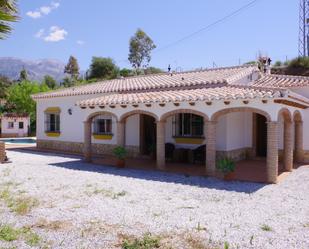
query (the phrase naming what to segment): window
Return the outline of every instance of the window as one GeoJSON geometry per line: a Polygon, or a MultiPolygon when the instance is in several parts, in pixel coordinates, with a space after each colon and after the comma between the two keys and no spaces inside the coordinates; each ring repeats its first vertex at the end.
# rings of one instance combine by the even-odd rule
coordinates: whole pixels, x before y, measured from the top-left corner
{"type": "Polygon", "coordinates": [[[94,121],[94,126],[93,133],[96,134],[100,135],[107,134],[112,134],[112,118],[108,116],[98,116],[94,121]]]}
{"type": "Polygon", "coordinates": [[[8,122],[8,129],[13,129],[14,127],[14,122],[8,122]]]}
{"type": "Polygon", "coordinates": [[[45,127],[46,132],[60,132],[60,115],[58,114],[46,114],[46,129],[45,127]]]}
{"type": "Polygon", "coordinates": [[[19,129],[24,129],[24,122],[19,122],[19,129]]]}
{"type": "Polygon", "coordinates": [[[180,113],[182,114],[175,115],[173,119],[173,136],[178,137],[202,137],[204,134],[204,126],[203,117],[194,114],[186,113],[180,113]]]}

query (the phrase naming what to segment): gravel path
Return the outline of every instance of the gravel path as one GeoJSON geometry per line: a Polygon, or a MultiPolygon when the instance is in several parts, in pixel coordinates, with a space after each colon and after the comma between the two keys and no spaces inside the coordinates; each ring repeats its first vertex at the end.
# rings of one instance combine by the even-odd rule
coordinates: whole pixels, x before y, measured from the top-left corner
{"type": "MultiPolygon", "coordinates": [[[[268,185],[238,182],[224,182],[211,178],[189,177],[149,171],[118,169],[88,164],[81,161],[78,157],[11,151],[7,153],[13,163],[0,166],[0,191],[7,190],[13,199],[26,198],[36,203],[30,211],[24,214],[17,214],[6,199],[0,196],[0,226],[9,225],[15,228],[27,227],[40,238],[38,243],[32,246],[43,248],[121,248],[121,242],[125,236],[139,237],[148,232],[163,237],[162,241],[173,248],[217,248],[223,248],[223,243],[229,243],[229,248],[259,248],[263,249],[274,248],[290,248],[305,249],[309,248],[309,167],[302,167],[292,173],[279,185],[268,185]]],[[[0,241],[0,247],[32,248],[25,236],[11,242],[0,241]]]]}

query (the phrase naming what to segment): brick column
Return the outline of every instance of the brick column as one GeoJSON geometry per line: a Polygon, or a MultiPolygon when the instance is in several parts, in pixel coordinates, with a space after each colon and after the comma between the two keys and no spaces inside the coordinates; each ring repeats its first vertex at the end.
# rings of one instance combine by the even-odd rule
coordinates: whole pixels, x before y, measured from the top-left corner
{"type": "Polygon", "coordinates": [[[91,136],[92,136],[91,132],[92,128],[91,125],[92,125],[91,121],[85,121],[84,124],[84,158],[86,162],[91,162],[92,160],[91,142],[91,136]]]}
{"type": "Polygon", "coordinates": [[[157,159],[157,168],[160,169],[164,169],[165,167],[165,122],[161,121],[158,121],[156,125],[157,129],[157,143],[156,147],[157,159]]]}
{"type": "Polygon", "coordinates": [[[206,121],[204,125],[205,132],[206,138],[206,174],[210,176],[215,176],[216,170],[216,122],[210,121],[206,121]]]}
{"type": "Polygon", "coordinates": [[[121,121],[123,122],[117,122],[117,145],[120,146],[124,147],[125,145],[125,121],[121,121]]]}
{"type": "Polygon", "coordinates": [[[3,163],[5,160],[6,156],[5,147],[5,143],[4,142],[0,142],[0,163],[3,163]]]}
{"type": "Polygon", "coordinates": [[[296,162],[304,162],[304,158],[303,141],[303,122],[301,121],[295,121],[295,158],[296,162]]]}
{"type": "Polygon", "coordinates": [[[292,171],[293,167],[293,132],[292,128],[293,128],[292,122],[288,121],[285,121],[284,124],[284,169],[289,172],[292,171]]]}
{"type": "Polygon", "coordinates": [[[276,122],[268,122],[267,125],[267,171],[267,182],[270,183],[275,183],[277,182],[278,172],[278,123],[276,122]]]}

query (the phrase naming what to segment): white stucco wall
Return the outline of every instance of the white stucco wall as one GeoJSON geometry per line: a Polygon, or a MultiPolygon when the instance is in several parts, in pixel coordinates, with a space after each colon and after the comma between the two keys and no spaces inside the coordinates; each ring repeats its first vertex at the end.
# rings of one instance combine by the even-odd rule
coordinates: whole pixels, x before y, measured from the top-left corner
{"type": "MultiPolygon", "coordinates": [[[[163,108],[156,103],[149,107],[141,103],[138,108],[129,105],[125,108],[117,106],[114,108],[107,106],[103,109],[96,107],[93,109],[88,108],[82,109],[74,104],[78,101],[84,99],[94,98],[101,95],[90,95],[86,96],[61,97],[50,99],[37,100],[37,138],[43,140],[54,140],[72,142],[84,142],[84,122],[90,114],[107,111],[115,114],[119,118],[123,115],[131,111],[144,111],[151,112],[159,118],[164,114],[175,110],[184,109],[190,109],[204,113],[210,118],[215,113],[223,109],[246,107],[250,107],[259,109],[268,113],[272,121],[277,121],[278,113],[281,108],[286,107],[293,112],[298,109],[272,103],[269,99],[267,104],[262,103],[260,99],[250,99],[249,104],[245,105],[242,100],[232,100],[229,105],[225,105],[223,101],[213,101],[211,106],[205,104],[205,102],[196,102],[195,106],[192,106],[187,103],[182,103],[177,107],[172,103],[167,103],[163,108]],[[58,107],[61,109],[60,118],[60,125],[61,133],[60,137],[50,137],[46,136],[44,122],[45,118],[44,111],[50,107],[58,107]],[[68,109],[72,109],[72,115],[69,116],[68,109]]],[[[217,125],[217,150],[232,150],[247,147],[251,147],[252,143],[252,114],[249,112],[243,113],[230,113],[219,118],[217,125]]],[[[126,143],[129,145],[139,146],[139,116],[135,115],[128,118],[126,124],[126,143]]],[[[174,142],[172,135],[172,119],[168,117],[166,125],[166,142],[174,142]]],[[[109,143],[116,144],[116,117],[113,121],[113,130],[114,136],[112,140],[107,141],[101,140],[92,142],[97,143],[109,143]]],[[[309,115],[306,110],[306,124],[309,124],[309,115]]],[[[305,141],[305,149],[309,149],[309,141],[305,141]]]]}
{"type": "MultiPolygon", "coordinates": [[[[305,150],[309,150],[309,128],[308,130],[309,124],[309,109],[307,109],[301,111],[303,122],[303,127],[304,127],[303,131],[304,139],[303,138],[304,144],[304,148],[305,150]]],[[[298,88],[290,89],[293,91],[308,98],[309,98],[309,87],[301,87],[303,88],[298,88]]]]}
{"type": "Polygon", "coordinates": [[[129,116],[126,120],[125,133],[125,137],[126,145],[135,146],[139,146],[140,144],[140,116],[138,115],[131,115],[133,116],[129,116]]]}
{"type": "Polygon", "coordinates": [[[28,134],[28,130],[30,126],[30,118],[16,117],[14,118],[13,116],[12,118],[8,117],[2,117],[1,120],[1,133],[4,134],[16,134],[21,137],[29,135],[28,134]],[[9,129],[8,126],[9,121],[14,123],[14,127],[9,129]],[[23,122],[24,124],[23,129],[19,129],[19,122],[23,122]]]}

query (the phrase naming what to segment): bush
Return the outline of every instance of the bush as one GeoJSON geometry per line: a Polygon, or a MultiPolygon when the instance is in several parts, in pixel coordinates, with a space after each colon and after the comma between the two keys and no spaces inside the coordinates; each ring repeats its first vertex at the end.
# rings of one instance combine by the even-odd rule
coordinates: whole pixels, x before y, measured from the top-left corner
{"type": "Polygon", "coordinates": [[[235,171],[235,163],[232,159],[226,158],[224,158],[217,161],[217,169],[225,175],[227,174],[235,171]]]}
{"type": "Polygon", "coordinates": [[[289,66],[290,67],[298,67],[309,68],[309,58],[307,57],[299,57],[297,58],[296,58],[290,61],[289,66]]]}
{"type": "Polygon", "coordinates": [[[122,247],[124,249],[150,249],[159,248],[160,246],[160,240],[158,237],[154,237],[149,234],[147,234],[141,239],[136,239],[132,241],[126,240],[123,242],[122,247]]]}
{"type": "Polygon", "coordinates": [[[123,160],[126,158],[127,154],[127,152],[125,148],[121,146],[117,146],[119,147],[116,147],[113,151],[114,154],[118,159],[123,160]]]}

